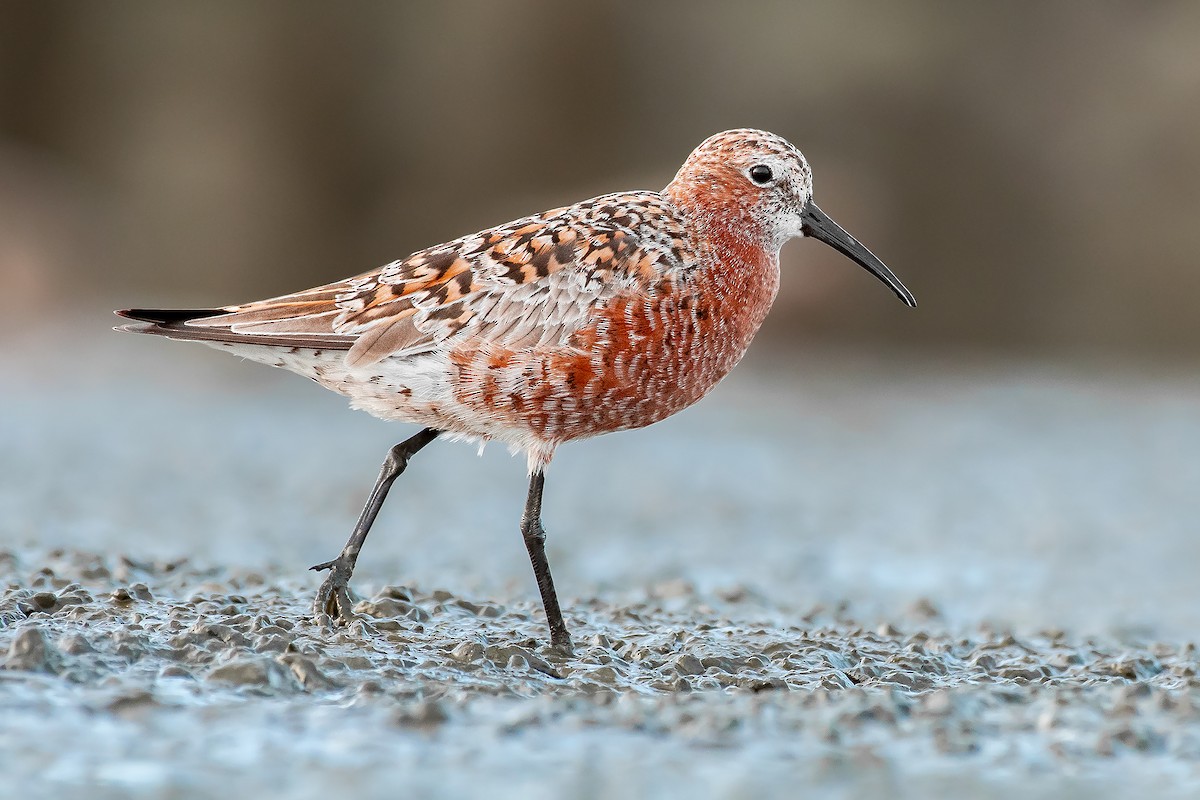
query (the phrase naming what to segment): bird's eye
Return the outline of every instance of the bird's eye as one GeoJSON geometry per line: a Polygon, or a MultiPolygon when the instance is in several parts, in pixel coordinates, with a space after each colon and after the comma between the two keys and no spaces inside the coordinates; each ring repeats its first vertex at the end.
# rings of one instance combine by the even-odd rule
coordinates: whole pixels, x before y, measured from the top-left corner
{"type": "Polygon", "coordinates": [[[749,171],[749,175],[754,182],[760,185],[764,185],[770,182],[773,177],[773,173],[769,166],[759,164],[752,167],[749,171]]]}

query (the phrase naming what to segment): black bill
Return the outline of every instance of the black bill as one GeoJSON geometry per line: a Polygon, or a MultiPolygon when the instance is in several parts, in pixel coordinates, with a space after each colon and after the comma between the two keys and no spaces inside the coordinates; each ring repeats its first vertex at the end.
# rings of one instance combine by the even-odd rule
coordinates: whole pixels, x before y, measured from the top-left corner
{"type": "Polygon", "coordinates": [[[802,212],[803,231],[806,235],[825,243],[854,261],[874,275],[884,283],[909,307],[916,307],[915,297],[888,268],[884,263],[819,209],[817,205],[810,200],[802,212]]]}

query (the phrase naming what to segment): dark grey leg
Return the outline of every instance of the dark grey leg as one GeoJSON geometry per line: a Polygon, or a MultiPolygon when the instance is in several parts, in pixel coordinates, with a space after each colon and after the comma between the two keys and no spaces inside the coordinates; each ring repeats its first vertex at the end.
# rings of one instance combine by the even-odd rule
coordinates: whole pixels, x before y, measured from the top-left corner
{"type": "Polygon", "coordinates": [[[428,428],[391,448],[368,500],[352,533],[341,553],[336,559],[313,566],[310,570],[330,572],[318,590],[314,603],[314,613],[319,619],[322,614],[350,619],[352,606],[347,587],[362,546],[384,502],[393,482],[404,470],[409,459],[438,436],[440,431],[428,428]]]}
{"type": "Polygon", "coordinates": [[[521,523],[522,534],[533,568],[550,630],[552,647],[570,653],[572,649],[571,641],[559,605],[544,548],[545,532],[540,519],[545,474],[540,470],[532,475],[526,504],[521,523]]]}

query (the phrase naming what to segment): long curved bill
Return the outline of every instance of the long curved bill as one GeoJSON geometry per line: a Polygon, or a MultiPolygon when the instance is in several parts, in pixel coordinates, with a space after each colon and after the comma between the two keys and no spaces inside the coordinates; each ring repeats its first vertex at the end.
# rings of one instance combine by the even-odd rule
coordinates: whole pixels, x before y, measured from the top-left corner
{"type": "Polygon", "coordinates": [[[907,306],[915,308],[916,302],[914,296],[888,268],[884,263],[819,209],[817,205],[810,200],[803,210],[801,216],[805,235],[812,237],[832,247],[870,272],[889,287],[907,306]]]}

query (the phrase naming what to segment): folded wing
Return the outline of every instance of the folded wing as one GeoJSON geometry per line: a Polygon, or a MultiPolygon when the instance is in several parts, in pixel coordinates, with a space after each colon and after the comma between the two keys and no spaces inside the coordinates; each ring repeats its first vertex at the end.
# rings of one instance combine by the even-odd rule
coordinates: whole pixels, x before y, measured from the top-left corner
{"type": "Polygon", "coordinates": [[[413,355],[450,344],[456,339],[479,338],[510,349],[569,344],[570,339],[610,297],[627,292],[653,294],[682,270],[681,242],[663,222],[671,214],[656,193],[608,196],[518,221],[424,250],[358,277],[272,299],[218,309],[179,311],[135,309],[118,313],[148,324],[127,328],[176,338],[264,345],[345,350],[347,367],[365,366],[393,356],[413,355]]]}

